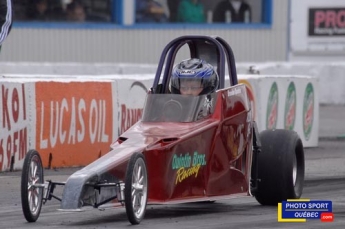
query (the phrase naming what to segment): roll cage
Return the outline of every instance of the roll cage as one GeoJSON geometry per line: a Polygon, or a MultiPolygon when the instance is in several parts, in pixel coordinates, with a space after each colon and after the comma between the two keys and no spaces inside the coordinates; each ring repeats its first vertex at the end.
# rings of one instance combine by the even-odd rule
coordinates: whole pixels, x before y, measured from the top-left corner
{"type": "Polygon", "coordinates": [[[231,87],[238,84],[237,74],[234,55],[232,50],[228,43],[222,38],[215,36],[207,36],[199,35],[197,36],[182,36],[175,39],[166,45],[161,55],[152,88],[151,89],[151,93],[159,94],[168,92],[169,83],[172,70],[177,53],[181,47],[187,44],[189,48],[191,58],[198,58],[203,59],[215,66],[217,72],[219,77],[219,84],[218,89],[223,89],[225,84],[225,70],[226,62],[227,60],[228,73],[231,87]]]}

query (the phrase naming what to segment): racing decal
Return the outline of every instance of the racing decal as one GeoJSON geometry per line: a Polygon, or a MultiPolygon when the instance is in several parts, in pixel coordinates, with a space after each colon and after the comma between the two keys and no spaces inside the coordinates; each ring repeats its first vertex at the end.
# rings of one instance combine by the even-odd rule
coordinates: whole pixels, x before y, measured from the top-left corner
{"type": "Polygon", "coordinates": [[[243,151],[245,146],[244,147],[243,141],[246,129],[244,124],[234,124],[230,125],[223,125],[222,128],[222,134],[224,135],[224,139],[222,139],[227,149],[227,152],[231,154],[231,158],[235,158],[243,151]]]}
{"type": "MultiPolygon", "coordinates": [[[[123,133],[137,122],[142,116],[143,108],[143,104],[140,103],[136,104],[130,103],[128,102],[124,102],[120,104],[121,109],[121,113],[118,116],[120,120],[119,119],[120,127],[119,125],[118,135],[120,135],[123,133]]],[[[130,96],[134,96],[140,98],[145,97],[148,91],[148,90],[142,82],[136,81],[131,84],[131,85],[129,89],[129,94],[130,96]]],[[[127,99],[133,101],[133,98],[129,97],[125,99],[127,101],[127,99]]]]}
{"type": "Polygon", "coordinates": [[[277,84],[278,83],[274,82],[271,87],[269,94],[267,107],[266,120],[266,128],[269,129],[275,129],[276,127],[278,115],[278,89],[277,84]]]}
{"type": "Polygon", "coordinates": [[[249,101],[251,106],[252,120],[255,120],[256,114],[256,110],[255,101],[254,92],[252,87],[250,83],[246,80],[241,79],[240,81],[239,79],[239,83],[244,84],[246,86],[246,90],[249,101]]]}
{"type": "Polygon", "coordinates": [[[285,104],[284,121],[284,125],[285,129],[292,130],[294,129],[294,127],[296,116],[296,90],[295,85],[292,81],[289,85],[287,90],[287,94],[285,104]]]}
{"type": "Polygon", "coordinates": [[[183,181],[188,178],[193,176],[196,178],[198,175],[200,168],[206,165],[206,161],[205,154],[199,154],[196,150],[191,156],[189,153],[182,155],[181,153],[179,156],[175,154],[173,155],[172,168],[173,170],[177,170],[175,184],[181,183],[183,181]]]}
{"type": "Polygon", "coordinates": [[[237,88],[233,89],[227,90],[228,97],[230,97],[236,95],[241,94],[241,89],[240,88],[237,88]]]}
{"type": "Polygon", "coordinates": [[[45,166],[52,164],[57,167],[85,165],[91,162],[103,154],[109,151],[112,135],[113,119],[111,82],[36,82],[36,104],[37,108],[36,113],[37,126],[36,137],[36,144],[42,156],[43,164],[45,166]]]}
{"type": "Polygon", "coordinates": [[[1,84],[1,96],[0,105],[1,109],[0,114],[0,122],[1,120],[0,129],[0,171],[6,171],[12,168],[13,163],[23,160],[28,149],[28,131],[29,121],[27,112],[26,97],[26,92],[24,84],[16,84],[9,83],[5,84],[1,84]]]}
{"type": "Polygon", "coordinates": [[[306,86],[303,103],[303,128],[305,139],[308,141],[310,137],[310,135],[312,131],[314,114],[314,91],[313,87],[311,83],[307,83],[309,84],[306,86]]]}
{"type": "Polygon", "coordinates": [[[179,74],[184,75],[195,75],[196,72],[191,70],[183,70],[179,72],[181,73],[179,74]]]}
{"type": "Polygon", "coordinates": [[[121,126],[119,131],[119,135],[126,131],[128,129],[132,126],[141,118],[143,110],[142,108],[129,108],[125,105],[127,104],[121,104],[121,126]]]}

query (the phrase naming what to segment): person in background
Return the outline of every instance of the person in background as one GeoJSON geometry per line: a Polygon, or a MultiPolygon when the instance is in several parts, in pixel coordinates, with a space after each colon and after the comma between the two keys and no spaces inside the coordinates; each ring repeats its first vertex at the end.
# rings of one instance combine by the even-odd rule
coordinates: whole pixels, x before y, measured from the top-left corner
{"type": "Polygon", "coordinates": [[[168,18],[166,15],[164,8],[157,2],[153,0],[136,0],[136,23],[159,23],[168,22],[168,18]]]}
{"type": "Polygon", "coordinates": [[[46,0],[32,0],[29,4],[28,8],[27,9],[27,18],[28,20],[41,21],[47,21],[49,20],[48,5],[48,1],[46,0]]]}
{"type": "Polygon", "coordinates": [[[181,0],[179,4],[177,18],[177,22],[197,23],[202,23],[206,22],[206,18],[203,4],[198,0],[181,0]]]}
{"type": "Polygon", "coordinates": [[[169,17],[169,21],[172,22],[177,22],[177,14],[180,1],[181,0],[167,0],[167,3],[170,15],[169,17]]]}
{"type": "Polygon", "coordinates": [[[66,12],[66,19],[67,21],[76,22],[85,22],[87,17],[86,14],[85,9],[81,2],[75,0],[73,1],[67,5],[66,12]]]}
{"type": "Polygon", "coordinates": [[[170,19],[170,14],[167,0],[155,0],[155,2],[156,2],[164,9],[164,13],[166,17],[168,23],[170,19]]]}
{"type": "Polygon", "coordinates": [[[93,12],[89,12],[81,0],[73,0],[71,3],[67,4],[66,9],[66,20],[70,22],[106,22],[110,20],[106,17],[106,16],[94,14],[93,12]]]}
{"type": "Polygon", "coordinates": [[[249,4],[242,0],[223,0],[217,5],[213,13],[213,22],[234,23],[232,22],[243,23],[249,23],[252,21],[252,17],[251,8],[249,4]]]}
{"type": "Polygon", "coordinates": [[[1,28],[0,35],[0,50],[3,43],[9,34],[11,30],[12,25],[13,15],[12,0],[0,0],[0,24],[1,28]]]}
{"type": "Polygon", "coordinates": [[[86,15],[84,7],[81,3],[82,2],[77,1],[73,1],[67,5],[66,10],[66,19],[67,21],[76,22],[84,22],[86,19],[86,15]]]}

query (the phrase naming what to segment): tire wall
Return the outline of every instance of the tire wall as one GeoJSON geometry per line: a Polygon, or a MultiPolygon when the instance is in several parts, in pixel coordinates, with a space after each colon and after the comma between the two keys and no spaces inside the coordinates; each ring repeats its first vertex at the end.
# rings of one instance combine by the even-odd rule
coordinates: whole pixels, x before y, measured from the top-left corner
{"type": "MultiPolygon", "coordinates": [[[[62,167],[83,166],[88,164],[109,151],[111,143],[122,133],[140,119],[145,101],[145,96],[153,81],[153,74],[146,75],[125,75],[71,76],[51,75],[47,76],[21,75],[4,77],[0,81],[1,86],[0,113],[0,171],[21,170],[25,155],[29,149],[35,149],[40,153],[44,167],[62,167]]],[[[255,100],[255,117],[259,125],[260,130],[267,128],[267,117],[274,117],[270,120],[276,120],[276,128],[284,128],[284,122],[286,101],[292,101],[291,107],[296,109],[292,111],[294,123],[293,127],[300,135],[305,146],[318,146],[318,83],[316,79],[305,77],[283,77],[248,75],[241,75],[238,77],[252,89],[252,96],[255,100]],[[275,95],[271,85],[277,85],[277,103],[276,116],[272,116],[268,111],[272,108],[275,101],[269,100],[270,94],[275,95]],[[303,131],[305,124],[303,117],[307,114],[312,116],[312,126],[308,131],[308,140],[303,131]],[[304,99],[308,85],[312,85],[312,91],[308,89],[308,101],[310,101],[310,93],[313,97],[312,104],[304,105],[304,99]],[[295,91],[288,88],[292,82],[295,86],[295,91]],[[292,99],[287,100],[287,93],[292,99]]]]}

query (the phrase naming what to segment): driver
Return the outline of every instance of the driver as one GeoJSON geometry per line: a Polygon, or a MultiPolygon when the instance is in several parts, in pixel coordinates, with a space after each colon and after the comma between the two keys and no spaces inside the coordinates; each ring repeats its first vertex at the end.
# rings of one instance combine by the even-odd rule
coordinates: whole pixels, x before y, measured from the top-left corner
{"type": "Polygon", "coordinates": [[[174,94],[191,95],[195,96],[212,93],[218,88],[219,78],[213,66],[202,59],[193,58],[191,59],[184,60],[175,66],[172,71],[172,75],[170,81],[170,91],[174,94]]]}

